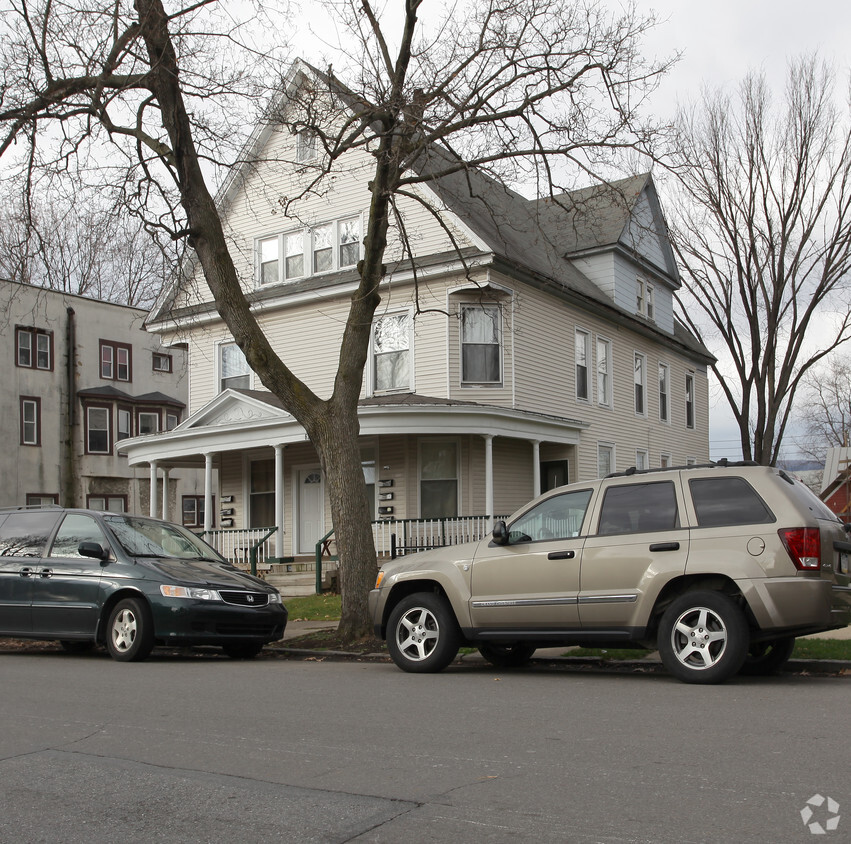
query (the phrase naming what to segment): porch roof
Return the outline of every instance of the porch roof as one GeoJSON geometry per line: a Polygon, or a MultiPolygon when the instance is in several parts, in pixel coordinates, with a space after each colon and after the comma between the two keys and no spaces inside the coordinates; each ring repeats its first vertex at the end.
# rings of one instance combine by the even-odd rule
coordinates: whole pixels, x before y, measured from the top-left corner
{"type": "MultiPolygon", "coordinates": [[[[307,438],[304,428],[282,408],[280,401],[271,393],[252,390],[227,389],[170,431],[122,440],[119,451],[127,456],[129,465],[157,462],[172,467],[199,467],[204,465],[204,454],[304,442],[307,438]]],[[[589,422],[466,401],[453,400],[408,393],[401,393],[369,398],[358,403],[361,436],[390,435],[489,435],[576,445],[589,422]]]]}

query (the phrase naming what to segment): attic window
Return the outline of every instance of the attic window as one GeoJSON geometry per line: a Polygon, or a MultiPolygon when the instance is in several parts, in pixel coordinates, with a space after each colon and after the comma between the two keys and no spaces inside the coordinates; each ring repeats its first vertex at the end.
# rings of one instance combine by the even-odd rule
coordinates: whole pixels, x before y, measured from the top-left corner
{"type": "Polygon", "coordinates": [[[298,163],[305,163],[313,161],[317,158],[318,152],[317,134],[310,129],[301,129],[296,136],[296,159],[298,163]]]}
{"type": "Polygon", "coordinates": [[[640,315],[646,317],[648,320],[655,321],[654,287],[644,279],[638,279],[636,285],[636,312],[640,315]]]}

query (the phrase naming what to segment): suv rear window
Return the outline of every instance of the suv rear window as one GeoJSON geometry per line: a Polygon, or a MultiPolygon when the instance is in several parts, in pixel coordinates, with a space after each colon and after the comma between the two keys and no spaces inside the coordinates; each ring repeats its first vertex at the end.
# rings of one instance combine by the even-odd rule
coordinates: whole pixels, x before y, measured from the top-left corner
{"type": "Polygon", "coordinates": [[[598,535],[651,532],[676,528],[679,524],[675,489],[673,482],[655,482],[642,484],[610,486],[606,491],[601,511],[598,535]]]}
{"type": "Polygon", "coordinates": [[[698,523],[702,527],[713,527],[771,523],[775,521],[775,517],[761,498],[747,481],[740,477],[690,478],[689,485],[698,523]]]}

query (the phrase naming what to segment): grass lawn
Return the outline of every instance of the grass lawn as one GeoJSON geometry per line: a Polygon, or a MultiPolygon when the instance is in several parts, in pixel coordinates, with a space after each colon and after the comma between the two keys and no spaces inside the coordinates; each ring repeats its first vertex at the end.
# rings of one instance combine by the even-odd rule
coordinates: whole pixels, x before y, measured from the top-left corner
{"type": "Polygon", "coordinates": [[[324,594],[299,597],[286,598],[284,602],[289,614],[289,621],[320,621],[339,620],[341,615],[341,598],[339,594],[324,594]]]}

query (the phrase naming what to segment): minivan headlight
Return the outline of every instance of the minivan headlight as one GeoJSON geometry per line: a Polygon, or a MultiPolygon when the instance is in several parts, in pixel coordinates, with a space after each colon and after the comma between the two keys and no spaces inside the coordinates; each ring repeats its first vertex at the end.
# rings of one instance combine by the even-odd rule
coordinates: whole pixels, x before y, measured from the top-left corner
{"type": "Polygon", "coordinates": [[[189,599],[211,601],[220,601],[221,597],[217,591],[207,588],[193,587],[189,587],[167,584],[162,584],[160,588],[161,593],[164,597],[189,599]]]}
{"type": "Polygon", "coordinates": [[[278,591],[273,591],[275,592],[270,593],[268,597],[268,604],[282,604],[282,597],[278,591]]]}

